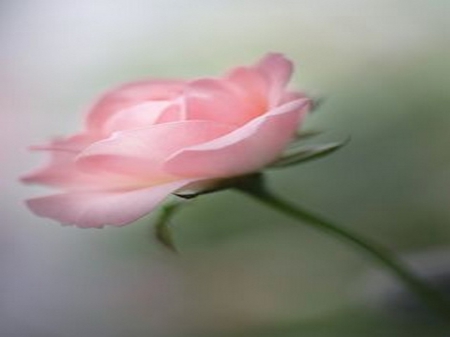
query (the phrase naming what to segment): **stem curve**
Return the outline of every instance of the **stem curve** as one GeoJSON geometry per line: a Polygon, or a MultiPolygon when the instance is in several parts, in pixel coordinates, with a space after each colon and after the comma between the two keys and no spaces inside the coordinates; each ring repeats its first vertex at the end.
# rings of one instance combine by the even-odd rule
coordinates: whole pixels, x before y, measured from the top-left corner
{"type": "Polygon", "coordinates": [[[369,240],[347,230],[323,217],[280,198],[271,192],[265,187],[262,175],[257,174],[242,180],[235,188],[268,206],[295,219],[303,222],[315,228],[328,233],[342,240],[347,242],[360,249],[383,265],[399,278],[412,292],[432,309],[448,322],[450,322],[450,302],[440,292],[418,276],[389,250],[375,242],[369,240]]]}

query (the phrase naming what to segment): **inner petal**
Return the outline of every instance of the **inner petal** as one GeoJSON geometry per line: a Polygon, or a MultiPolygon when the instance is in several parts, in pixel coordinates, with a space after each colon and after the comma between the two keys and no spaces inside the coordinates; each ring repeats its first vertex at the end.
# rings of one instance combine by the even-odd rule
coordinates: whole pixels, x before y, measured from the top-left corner
{"type": "Polygon", "coordinates": [[[207,120],[239,126],[243,125],[258,115],[264,113],[260,102],[251,101],[246,98],[234,84],[226,80],[206,79],[191,81],[185,90],[185,95],[187,114],[187,119],[192,119],[207,120]]]}
{"type": "Polygon", "coordinates": [[[151,102],[146,102],[118,112],[111,117],[106,123],[104,127],[104,133],[109,136],[114,132],[147,127],[162,121],[167,122],[171,122],[181,120],[182,116],[182,111],[180,106],[174,102],[168,101],[153,101],[151,102]]]}
{"type": "Polygon", "coordinates": [[[251,67],[239,67],[234,69],[227,75],[227,79],[233,84],[237,93],[252,111],[253,118],[268,111],[269,109],[269,103],[268,99],[269,89],[269,84],[267,80],[260,71],[251,67]]]}
{"type": "Polygon", "coordinates": [[[184,86],[184,82],[176,80],[149,80],[125,84],[108,92],[101,97],[90,110],[88,117],[87,124],[88,128],[94,130],[102,129],[105,122],[112,116],[119,111],[147,102],[156,101],[170,101],[179,97],[182,93],[184,86]]]}

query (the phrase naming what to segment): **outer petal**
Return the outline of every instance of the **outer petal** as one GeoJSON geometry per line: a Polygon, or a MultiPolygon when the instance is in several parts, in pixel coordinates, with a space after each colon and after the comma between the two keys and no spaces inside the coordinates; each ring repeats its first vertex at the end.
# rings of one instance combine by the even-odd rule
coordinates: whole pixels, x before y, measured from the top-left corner
{"type": "Polygon", "coordinates": [[[94,138],[88,134],[80,134],[64,139],[62,138],[56,139],[48,145],[31,147],[33,150],[48,151],[51,153],[51,158],[49,163],[42,168],[24,176],[20,179],[25,183],[36,184],[43,184],[58,187],[70,187],[79,186],[88,183],[93,183],[97,184],[99,180],[94,181],[88,176],[77,170],[74,164],[74,160],[78,153],[90,144],[94,138]]]}
{"type": "Polygon", "coordinates": [[[107,92],[90,110],[87,121],[87,125],[89,129],[97,130],[101,130],[106,121],[117,112],[148,101],[163,101],[172,100],[181,95],[184,87],[184,81],[168,80],[149,80],[147,81],[135,82],[127,84],[107,92]]]}
{"type": "Polygon", "coordinates": [[[106,225],[121,226],[135,221],[149,212],[171,193],[192,182],[188,180],[182,180],[149,188],[129,191],[82,192],[67,193],[54,195],[32,199],[27,201],[29,208],[37,215],[43,217],[50,218],[65,224],[74,225],[78,227],[87,228],[95,227],[100,228],[106,225]]]}
{"type": "MultiPolygon", "coordinates": [[[[69,189],[73,191],[86,190],[96,191],[106,189],[116,189],[137,186],[150,185],[147,180],[144,185],[137,177],[122,174],[113,170],[105,171],[100,174],[94,174],[81,170],[76,164],[76,159],[80,152],[91,144],[95,140],[89,135],[81,134],[65,139],[56,139],[50,145],[34,147],[35,150],[48,151],[51,153],[51,160],[46,166],[22,177],[21,181],[25,183],[46,185],[58,188],[69,189]]],[[[174,180],[166,175],[163,179],[156,179],[150,181],[152,182],[160,182],[174,180]]]]}
{"type": "Polygon", "coordinates": [[[207,121],[193,120],[189,121],[159,124],[146,128],[118,132],[108,139],[93,144],[81,153],[77,160],[78,166],[88,172],[113,172],[131,175],[142,180],[166,179],[167,173],[161,171],[162,165],[166,159],[179,150],[188,147],[207,142],[220,137],[234,130],[234,126],[207,121]]]}
{"type": "Polygon", "coordinates": [[[241,128],[225,136],[207,143],[181,150],[168,159],[164,167],[165,171],[178,176],[189,177],[226,177],[239,175],[255,171],[273,161],[281,152],[294,135],[299,123],[307,112],[309,107],[309,100],[301,99],[286,104],[277,108],[265,115],[253,120],[241,128]]]}

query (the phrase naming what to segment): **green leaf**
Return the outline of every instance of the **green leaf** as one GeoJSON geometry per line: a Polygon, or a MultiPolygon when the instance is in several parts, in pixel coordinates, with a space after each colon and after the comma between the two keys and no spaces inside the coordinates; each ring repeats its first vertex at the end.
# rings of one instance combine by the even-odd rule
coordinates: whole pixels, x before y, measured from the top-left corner
{"type": "Polygon", "coordinates": [[[296,134],[294,139],[290,142],[287,148],[287,151],[295,150],[296,149],[300,146],[304,146],[302,145],[301,145],[304,141],[315,137],[320,135],[324,132],[314,130],[311,130],[307,131],[303,131],[296,134]]]}
{"type": "Polygon", "coordinates": [[[314,130],[311,130],[307,131],[303,131],[296,134],[294,141],[294,143],[300,141],[301,141],[315,137],[322,134],[324,132],[320,131],[314,130]]]}
{"type": "Polygon", "coordinates": [[[273,163],[268,167],[272,168],[282,168],[318,159],[324,157],[333,153],[340,149],[349,143],[350,137],[344,141],[331,143],[320,145],[305,146],[297,149],[289,151],[279,159],[273,163]]]}
{"type": "Polygon", "coordinates": [[[156,221],[154,225],[154,233],[156,240],[162,244],[165,247],[174,252],[177,251],[174,245],[173,240],[172,234],[169,227],[172,219],[175,215],[180,209],[183,204],[178,202],[173,203],[169,204],[162,207],[159,216],[156,221]]]}

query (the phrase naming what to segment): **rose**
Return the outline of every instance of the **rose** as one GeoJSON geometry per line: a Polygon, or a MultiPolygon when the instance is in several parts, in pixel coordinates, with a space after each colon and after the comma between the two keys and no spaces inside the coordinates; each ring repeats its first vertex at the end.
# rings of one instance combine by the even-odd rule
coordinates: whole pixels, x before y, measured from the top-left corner
{"type": "Polygon", "coordinates": [[[62,193],[27,200],[28,207],[37,215],[54,219],[62,223],[85,227],[101,227],[105,225],[123,225],[134,221],[149,212],[168,195],[181,190],[210,187],[225,179],[255,172],[277,159],[294,136],[296,131],[309,109],[309,99],[302,93],[289,91],[285,88],[293,69],[292,63],[280,54],[269,54],[252,67],[237,67],[222,78],[203,78],[190,81],[174,80],[150,80],[126,84],[103,95],[87,114],[85,130],[71,137],[56,139],[46,146],[35,147],[33,149],[51,151],[51,161],[47,166],[24,177],[23,182],[43,184],[60,189],[62,193]]]}

